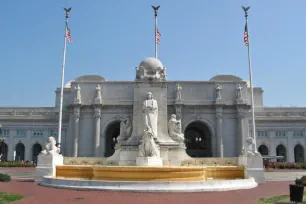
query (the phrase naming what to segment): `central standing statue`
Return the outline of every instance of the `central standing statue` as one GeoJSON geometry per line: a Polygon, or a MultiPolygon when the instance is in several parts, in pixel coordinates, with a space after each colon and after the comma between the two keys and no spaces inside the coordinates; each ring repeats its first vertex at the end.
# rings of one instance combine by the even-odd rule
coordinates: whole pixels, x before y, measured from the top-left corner
{"type": "Polygon", "coordinates": [[[142,111],[143,109],[144,121],[145,122],[144,127],[148,128],[152,130],[153,136],[156,140],[157,138],[157,129],[158,111],[158,105],[156,100],[154,99],[153,98],[153,94],[150,92],[147,93],[147,99],[143,102],[142,111]]]}

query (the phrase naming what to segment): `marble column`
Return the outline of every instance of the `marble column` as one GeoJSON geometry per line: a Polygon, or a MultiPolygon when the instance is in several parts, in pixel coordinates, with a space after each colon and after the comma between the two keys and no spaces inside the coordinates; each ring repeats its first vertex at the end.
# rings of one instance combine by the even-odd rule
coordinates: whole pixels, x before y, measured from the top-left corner
{"type": "Polygon", "coordinates": [[[73,148],[73,152],[72,156],[75,157],[79,156],[78,155],[78,144],[79,132],[79,128],[80,112],[80,107],[74,107],[74,132],[73,145],[74,143],[73,148]]]}
{"type": "Polygon", "coordinates": [[[238,142],[239,140],[237,147],[237,154],[240,155],[243,149],[244,151],[245,147],[245,146],[244,142],[246,138],[244,136],[244,120],[245,114],[242,112],[238,112],[237,115],[237,132],[238,142]]]}
{"type": "Polygon", "coordinates": [[[270,145],[269,146],[269,155],[272,156],[276,156],[276,145],[275,136],[275,132],[269,132],[270,145]]]}
{"type": "Polygon", "coordinates": [[[179,103],[175,104],[175,109],[177,118],[179,121],[182,117],[182,104],[177,104],[179,103]]]}
{"type": "Polygon", "coordinates": [[[26,139],[24,144],[25,148],[25,152],[24,159],[25,161],[29,160],[27,161],[32,161],[32,141],[31,143],[32,132],[29,128],[26,132],[26,139]]]}
{"type": "Polygon", "coordinates": [[[8,149],[8,155],[7,160],[10,161],[14,161],[14,150],[15,152],[14,140],[13,136],[10,136],[7,141],[8,149]]]}
{"type": "Polygon", "coordinates": [[[295,147],[293,143],[292,133],[287,131],[286,130],[287,141],[287,145],[286,149],[287,153],[287,162],[295,162],[294,147],[295,147]]]}
{"type": "Polygon", "coordinates": [[[95,123],[95,133],[94,146],[94,150],[93,154],[95,157],[99,157],[100,155],[100,134],[101,118],[101,108],[99,107],[95,107],[94,111],[95,123]]]}
{"type": "Polygon", "coordinates": [[[217,152],[217,156],[222,158],[224,157],[224,153],[223,138],[223,118],[222,107],[218,107],[216,110],[216,128],[217,144],[217,148],[216,146],[217,152]]]}

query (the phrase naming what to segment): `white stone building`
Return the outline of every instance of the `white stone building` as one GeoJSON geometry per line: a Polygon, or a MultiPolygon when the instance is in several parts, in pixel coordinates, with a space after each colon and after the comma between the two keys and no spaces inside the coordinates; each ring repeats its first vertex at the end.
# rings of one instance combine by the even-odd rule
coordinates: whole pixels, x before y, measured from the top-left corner
{"type": "MultiPolygon", "coordinates": [[[[64,89],[64,106],[61,151],[64,156],[77,157],[107,157],[112,155],[115,150],[116,139],[120,132],[120,122],[127,117],[131,118],[135,109],[136,98],[142,94],[142,87],[159,90],[158,101],[164,101],[167,105],[164,109],[168,113],[166,117],[170,119],[171,114],[175,114],[182,120],[182,131],[185,135],[186,150],[188,155],[194,157],[231,157],[238,156],[244,147],[244,142],[251,132],[250,90],[247,82],[238,77],[230,75],[218,75],[207,81],[167,81],[165,69],[159,61],[153,58],[149,58],[142,61],[139,67],[148,67],[161,68],[161,77],[165,79],[159,82],[142,81],[141,69],[137,68],[135,81],[109,81],[100,76],[94,75],[81,76],[67,83],[64,89]]],[[[35,160],[49,136],[57,137],[58,117],[60,97],[60,88],[56,90],[55,107],[34,108],[0,107],[0,123],[3,127],[1,134],[4,141],[0,149],[2,160],[35,160]]],[[[306,124],[306,108],[288,107],[264,107],[263,100],[263,88],[254,88],[257,143],[258,150],[264,155],[279,155],[284,156],[287,162],[303,162],[305,157],[304,149],[306,144],[305,130],[306,124]]],[[[160,121],[159,125],[167,131],[167,125],[160,121]]],[[[134,128],[138,124],[133,124],[134,128]]]]}

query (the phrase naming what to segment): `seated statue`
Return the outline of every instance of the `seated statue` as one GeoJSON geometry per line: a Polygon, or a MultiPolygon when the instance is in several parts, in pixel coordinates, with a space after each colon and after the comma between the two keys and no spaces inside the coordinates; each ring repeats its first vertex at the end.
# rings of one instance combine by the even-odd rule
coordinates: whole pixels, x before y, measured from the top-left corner
{"type": "Polygon", "coordinates": [[[117,141],[122,141],[127,140],[130,136],[132,132],[132,124],[130,119],[129,118],[125,118],[127,119],[122,120],[120,124],[120,133],[117,139],[117,141]]]}
{"type": "Polygon", "coordinates": [[[153,132],[152,129],[147,126],[146,131],[145,129],[144,134],[141,141],[140,140],[139,151],[139,156],[146,157],[151,157],[160,156],[160,151],[158,145],[155,143],[154,138],[153,132]]]}
{"type": "Polygon", "coordinates": [[[248,156],[254,156],[260,154],[256,151],[254,151],[253,145],[255,144],[254,139],[252,137],[248,137],[245,141],[246,141],[246,147],[243,149],[242,154],[248,156]]]}
{"type": "Polygon", "coordinates": [[[184,134],[182,134],[181,129],[181,120],[177,120],[175,114],[173,114],[172,113],[171,118],[168,123],[169,136],[175,141],[180,143],[184,142],[184,134]]]}
{"type": "Polygon", "coordinates": [[[49,155],[59,155],[60,151],[59,147],[56,146],[57,143],[56,142],[55,138],[51,136],[49,138],[48,136],[48,141],[46,145],[45,146],[44,150],[43,151],[42,150],[40,154],[49,155]]]}

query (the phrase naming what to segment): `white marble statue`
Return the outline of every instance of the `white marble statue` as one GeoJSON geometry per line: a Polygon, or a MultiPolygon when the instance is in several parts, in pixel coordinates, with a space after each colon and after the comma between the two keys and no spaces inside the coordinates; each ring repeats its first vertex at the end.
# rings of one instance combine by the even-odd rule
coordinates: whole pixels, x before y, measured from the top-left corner
{"type": "Polygon", "coordinates": [[[141,140],[140,139],[140,144],[138,148],[139,148],[139,156],[144,157],[159,157],[160,155],[160,153],[159,146],[155,143],[154,138],[153,132],[151,128],[147,126],[143,136],[141,140]]]}
{"type": "Polygon", "coordinates": [[[130,119],[129,118],[125,118],[125,119],[121,121],[120,126],[120,134],[117,139],[117,141],[122,141],[127,140],[130,136],[132,132],[132,124],[130,119]]]}
{"type": "Polygon", "coordinates": [[[96,87],[96,92],[95,103],[101,103],[102,102],[101,89],[100,85],[98,84],[96,87]]]}
{"type": "Polygon", "coordinates": [[[245,142],[246,146],[245,149],[244,149],[242,154],[248,156],[253,156],[259,154],[258,152],[254,150],[254,147],[255,143],[253,138],[251,137],[247,137],[249,138],[246,138],[245,142]]]}
{"type": "Polygon", "coordinates": [[[59,155],[60,151],[59,147],[56,146],[56,141],[54,137],[50,136],[49,138],[48,136],[48,140],[46,145],[45,146],[44,150],[40,152],[42,153],[39,154],[48,155],[59,155]]]}
{"type": "Polygon", "coordinates": [[[76,103],[80,103],[81,101],[81,96],[80,87],[78,84],[75,88],[75,97],[74,102],[76,103]]]}
{"type": "Polygon", "coordinates": [[[166,78],[166,67],[163,67],[160,73],[161,77],[161,79],[165,80],[166,78]]]}
{"type": "Polygon", "coordinates": [[[176,86],[176,100],[179,100],[177,101],[182,100],[182,88],[178,83],[176,86]]]}
{"type": "Polygon", "coordinates": [[[218,85],[216,87],[216,99],[221,99],[222,98],[221,94],[222,86],[218,85]]]}
{"type": "Polygon", "coordinates": [[[152,129],[154,139],[155,138],[157,138],[157,129],[158,111],[158,105],[156,100],[154,99],[153,98],[153,94],[150,92],[147,93],[147,99],[143,102],[142,111],[143,109],[144,122],[144,126],[149,128],[152,129]]]}
{"type": "Polygon", "coordinates": [[[177,120],[177,118],[175,114],[173,114],[172,113],[171,118],[168,123],[169,136],[172,137],[170,138],[177,142],[184,142],[184,134],[182,134],[181,129],[181,120],[177,120]]]}
{"type": "Polygon", "coordinates": [[[243,89],[239,83],[237,86],[237,99],[241,99],[242,97],[242,89],[243,89]]]}

